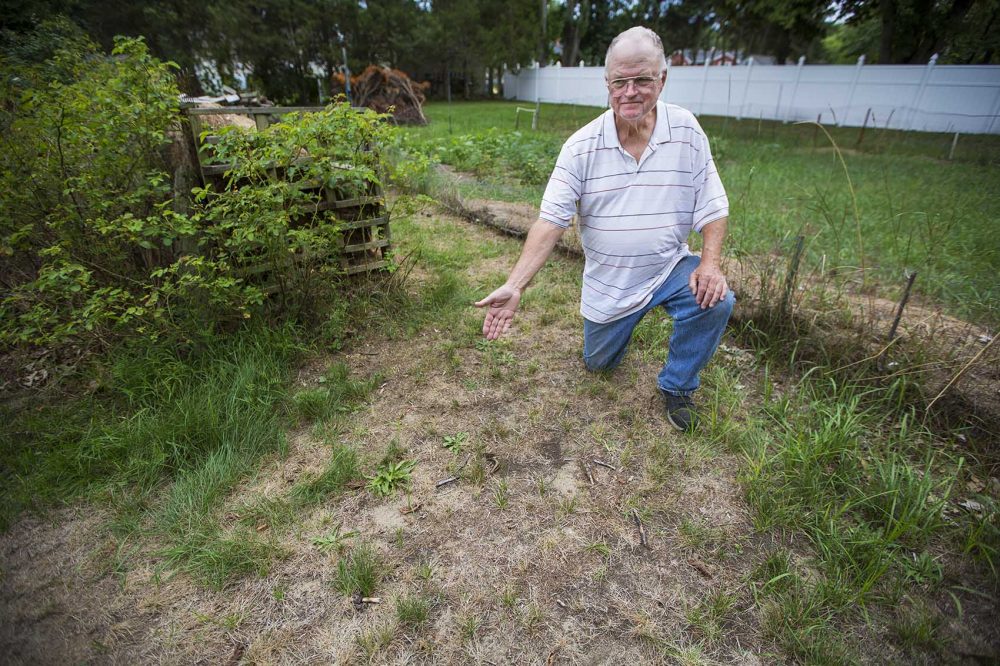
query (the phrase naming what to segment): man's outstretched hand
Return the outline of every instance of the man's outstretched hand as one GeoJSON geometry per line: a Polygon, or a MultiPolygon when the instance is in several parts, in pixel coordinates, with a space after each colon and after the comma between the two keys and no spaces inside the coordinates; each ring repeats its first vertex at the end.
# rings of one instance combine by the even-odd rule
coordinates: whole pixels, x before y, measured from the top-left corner
{"type": "Polygon", "coordinates": [[[725,298],[728,288],[725,276],[717,266],[702,262],[691,274],[689,280],[689,286],[697,302],[702,309],[711,307],[725,298]]]}
{"type": "Polygon", "coordinates": [[[476,308],[488,307],[483,326],[483,334],[489,340],[496,340],[509,329],[520,301],[521,295],[520,290],[504,285],[493,292],[482,300],[475,303],[476,308]]]}

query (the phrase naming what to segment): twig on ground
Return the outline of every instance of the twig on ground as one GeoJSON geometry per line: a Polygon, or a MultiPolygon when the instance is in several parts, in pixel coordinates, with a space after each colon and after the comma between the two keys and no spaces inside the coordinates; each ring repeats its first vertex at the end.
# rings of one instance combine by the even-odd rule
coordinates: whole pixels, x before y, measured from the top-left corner
{"type": "Polygon", "coordinates": [[[644,547],[649,548],[648,543],[646,532],[638,513],[636,509],[632,509],[632,516],[637,527],[639,532],[640,540],[640,544],[644,547]]]}
{"type": "Polygon", "coordinates": [[[399,511],[401,514],[406,515],[414,512],[418,510],[422,507],[422,503],[417,503],[417,504],[410,506],[400,508],[399,511]]]}
{"type": "Polygon", "coordinates": [[[360,600],[365,604],[377,604],[381,603],[381,598],[377,597],[364,597],[360,600]]]}
{"type": "Polygon", "coordinates": [[[616,472],[619,471],[616,467],[610,464],[598,459],[593,459],[592,461],[593,463],[611,470],[616,472]]]}
{"type": "Polygon", "coordinates": [[[595,479],[590,469],[585,460],[581,460],[580,465],[582,468],[591,485],[595,485],[595,479]]]}
{"type": "Polygon", "coordinates": [[[435,485],[436,489],[459,480],[460,477],[454,476],[438,481],[435,485]]]}

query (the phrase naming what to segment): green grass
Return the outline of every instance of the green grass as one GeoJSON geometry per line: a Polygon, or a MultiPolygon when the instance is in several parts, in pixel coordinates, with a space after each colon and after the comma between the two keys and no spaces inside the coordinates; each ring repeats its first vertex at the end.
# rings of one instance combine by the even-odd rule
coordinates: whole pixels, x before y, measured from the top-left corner
{"type": "Polygon", "coordinates": [[[708,594],[697,604],[687,610],[685,616],[688,623],[708,642],[716,642],[723,636],[725,625],[736,612],[735,606],[738,598],[734,593],[719,589],[708,594]]]}
{"type": "Polygon", "coordinates": [[[421,596],[412,595],[399,597],[396,602],[396,608],[397,618],[401,626],[413,628],[419,627],[425,624],[428,620],[432,604],[430,600],[421,596]]]}
{"type": "MultiPolygon", "coordinates": [[[[773,387],[763,386],[764,400],[735,428],[725,419],[717,420],[708,435],[743,458],[740,477],[756,530],[764,534],[805,536],[797,541],[803,557],[794,559],[785,551],[774,552],[762,562],[749,580],[762,616],[762,631],[785,653],[808,663],[849,663],[857,660],[855,647],[842,641],[841,624],[864,620],[873,611],[891,612],[905,593],[937,588],[943,582],[942,560],[974,553],[982,575],[995,577],[1000,532],[971,515],[943,516],[967,463],[895,406],[889,393],[807,376],[780,395],[773,387]]],[[[897,629],[902,641],[925,647],[935,640],[932,620],[913,614],[899,617],[897,629]]],[[[702,526],[687,521],[677,529],[686,544],[699,549],[715,541],[702,526]]],[[[710,609],[697,607],[688,618],[710,641],[717,631],[710,609]]],[[[996,516],[996,505],[989,503],[984,513],[996,516]]]]}
{"type": "Polygon", "coordinates": [[[306,349],[293,329],[255,329],[217,340],[208,347],[185,357],[167,346],[117,352],[109,364],[90,371],[102,382],[99,390],[83,398],[47,404],[9,416],[4,425],[3,467],[5,480],[2,509],[6,526],[28,509],[40,510],[81,499],[110,507],[111,528],[123,542],[139,537],[156,541],[164,567],[185,572],[216,588],[241,575],[266,572],[272,561],[283,554],[271,533],[262,537],[255,528],[262,524],[276,529],[290,523],[298,506],[320,502],[360,475],[354,450],[335,446],[330,465],[322,474],[295,487],[291,498],[264,498],[238,508],[240,523],[233,532],[224,529],[219,518],[222,508],[235,485],[254,471],[265,456],[284,451],[286,430],[294,421],[345,412],[364,399],[380,380],[349,378],[345,367],[336,365],[322,378],[321,400],[288,398],[288,386],[293,365],[306,349]]]}
{"type": "MultiPolygon", "coordinates": [[[[858,128],[826,128],[843,151],[856,194],[859,218],[855,221],[848,183],[825,135],[810,126],[704,117],[701,121],[709,137],[732,204],[728,252],[734,256],[786,251],[796,234],[807,237],[802,275],[822,270],[830,279],[848,279],[863,261],[869,281],[880,286],[880,295],[896,299],[904,283],[904,270],[918,270],[916,293],[946,306],[952,313],[990,325],[1000,323],[1000,290],[992,269],[1000,263],[1000,239],[990,230],[991,221],[1000,215],[1000,201],[991,195],[1000,183],[1000,137],[965,135],[953,161],[945,160],[951,139],[950,135],[868,130],[864,142],[857,144],[858,128]],[[860,227],[863,248],[857,244],[860,227]]],[[[513,132],[514,102],[475,102],[426,105],[429,126],[404,130],[410,150],[420,150],[441,161],[478,174],[478,179],[457,185],[461,196],[519,201],[537,205],[563,139],[601,112],[601,108],[542,104],[540,130],[513,132]]],[[[437,180],[439,189],[452,187],[437,180]]]]}
{"type": "Polygon", "coordinates": [[[350,377],[347,367],[341,363],[335,363],[318,379],[318,387],[300,390],[290,396],[290,412],[298,422],[308,422],[327,419],[335,415],[348,412],[371,393],[382,381],[381,375],[376,374],[364,379],[354,379],[350,377]]]}
{"type": "Polygon", "coordinates": [[[80,400],[46,404],[11,416],[4,429],[3,466],[8,480],[3,497],[5,523],[26,507],[41,507],[81,497],[112,499],[119,508],[141,508],[152,494],[172,484],[156,512],[158,521],[170,529],[182,523],[189,511],[204,512],[261,456],[284,447],[284,425],[281,413],[284,385],[297,350],[290,331],[244,333],[185,360],[168,347],[121,351],[108,366],[95,370],[103,383],[98,391],[80,400]]]}
{"type": "Polygon", "coordinates": [[[347,555],[338,561],[335,584],[343,594],[349,596],[359,592],[363,597],[371,597],[385,575],[385,565],[380,557],[373,547],[365,543],[361,543],[353,548],[347,555]]]}
{"type": "Polygon", "coordinates": [[[303,505],[317,504],[338,493],[342,492],[349,482],[362,478],[356,451],[352,448],[342,445],[336,445],[333,449],[330,460],[323,472],[296,485],[291,492],[292,497],[299,503],[303,505]]]}

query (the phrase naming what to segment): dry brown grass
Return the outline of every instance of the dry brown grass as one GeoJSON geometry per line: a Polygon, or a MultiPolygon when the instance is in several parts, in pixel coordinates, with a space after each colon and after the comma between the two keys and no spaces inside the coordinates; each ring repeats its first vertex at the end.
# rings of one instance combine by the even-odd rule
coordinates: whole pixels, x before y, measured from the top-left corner
{"type": "MultiPolygon", "coordinates": [[[[290,526],[275,535],[288,554],[264,576],[243,579],[218,592],[160,570],[151,545],[126,559],[120,575],[112,570],[116,542],[108,536],[103,516],[89,508],[53,513],[47,521],[27,517],[0,538],[3,572],[0,582],[0,648],[11,663],[107,662],[112,663],[601,663],[774,663],[775,647],[762,639],[759,612],[750,597],[746,578],[774,545],[753,530],[737,477],[739,461],[707,440],[676,435],[662,419],[654,385],[659,361],[635,352],[607,379],[586,374],[579,357],[581,323],[575,304],[577,264],[557,257],[539,277],[537,288],[569,300],[556,305],[529,294],[514,330],[502,345],[477,347],[475,329],[481,315],[470,307],[457,330],[427,326],[410,339],[365,338],[338,355],[316,359],[300,371],[299,383],[309,387],[330,363],[345,362],[356,376],[380,372],[385,380],[367,406],[323,432],[307,427],[290,434],[287,455],[269,460],[230,497],[223,521],[236,521],[241,507],[261,498],[279,499],[329,461],[329,444],[343,442],[356,448],[369,474],[392,441],[416,464],[408,493],[383,499],[357,488],[297,514],[290,526]],[[359,533],[345,547],[364,541],[375,549],[385,565],[377,603],[358,609],[335,586],[338,552],[319,550],[312,541],[337,527],[359,533]],[[734,610],[715,625],[695,626],[690,617],[710,595],[732,593],[734,610]],[[430,609],[426,623],[411,626],[397,619],[397,598],[426,599],[430,609]],[[444,436],[468,433],[461,453],[443,447],[444,436]],[[632,511],[641,516],[650,547],[641,547],[632,511]],[[495,497],[502,481],[507,491],[503,508],[495,497]],[[438,488],[435,483],[452,475],[462,480],[438,488]],[[616,472],[591,462],[596,458],[616,467],[616,472]]],[[[715,360],[753,401],[755,358],[728,342],[715,360]]],[[[444,250],[457,234],[493,243],[491,232],[437,212],[424,220],[442,231],[435,241],[444,250]]],[[[520,242],[509,240],[501,257],[476,263],[462,276],[471,283],[503,273],[516,257],[520,242]]],[[[871,644],[867,656],[878,662],[882,647],[871,644]]],[[[428,278],[417,269],[415,283],[428,278]]]]}
{"type": "MultiPolygon", "coordinates": [[[[161,571],[147,553],[131,557],[121,579],[107,569],[109,539],[101,518],[89,510],[59,512],[48,521],[25,519],[3,536],[3,649],[12,663],[97,660],[110,662],[375,663],[611,663],[660,661],[669,645],[699,641],[684,620],[684,605],[719,586],[738,585],[743,563],[686,546],[676,528],[686,516],[722,526],[732,543],[747,541],[750,528],[735,479],[736,462],[719,453],[709,462],[649,469],[652,458],[686,460],[685,442],[666,427],[655,399],[656,365],[633,357],[608,380],[587,376],[579,360],[579,322],[573,304],[554,320],[542,302],[529,300],[505,348],[512,353],[499,363],[471,337],[454,351],[457,363],[445,363],[443,348],[454,341],[456,332],[426,329],[410,340],[367,340],[300,373],[304,386],[327,362],[344,362],[358,375],[380,371],[386,379],[367,407],[346,420],[338,438],[356,447],[369,470],[393,439],[417,462],[409,494],[380,499],[358,489],[301,514],[279,539],[289,554],[264,577],[244,579],[217,593],[161,571]],[[310,542],[339,524],[376,548],[385,562],[385,580],[377,592],[382,601],[359,612],[334,586],[336,552],[323,553],[310,542]],[[434,600],[426,625],[409,629],[396,623],[395,598],[415,594],[434,600]],[[435,482],[451,475],[467,456],[482,463],[484,473],[438,489],[435,482]],[[468,432],[464,453],[454,454],[441,445],[445,435],[468,432]],[[641,548],[630,509],[641,511],[651,547],[641,548]],[[708,579],[688,562],[694,556],[711,562],[715,573],[708,579]],[[501,511],[493,494],[501,478],[507,485],[507,504],[501,511]],[[616,472],[588,462],[593,483],[580,463],[596,458],[622,468],[616,472]]],[[[280,498],[298,481],[322,469],[328,457],[327,445],[309,428],[291,434],[288,455],[269,462],[226,503],[232,510],[262,497],[280,498]]],[[[739,645],[726,637],[703,648],[712,658],[731,663],[755,645],[755,618],[744,613],[739,645]]],[[[539,282],[557,290],[577,269],[558,260],[539,282]]],[[[471,269],[489,277],[509,265],[519,246],[512,240],[504,257],[471,269]]],[[[464,227],[460,233],[487,236],[490,232],[437,216],[436,224],[464,227]]],[[[471,329],[479,314],[470,310],[465,319],[471,329]]]]}

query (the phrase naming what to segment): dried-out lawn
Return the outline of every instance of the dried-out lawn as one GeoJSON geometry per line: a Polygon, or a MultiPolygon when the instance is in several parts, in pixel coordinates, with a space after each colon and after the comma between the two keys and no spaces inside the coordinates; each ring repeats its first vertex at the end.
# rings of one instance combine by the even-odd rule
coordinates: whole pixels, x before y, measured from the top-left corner
{"type": "MultiPolygon", "coordinates": [[[[218,519],[225,529],[252,515],[255,529],[283,552],[266,570],[214,591],[160,567],[154,543],[121,543],[110,536],[102,510],[84,505],[22,520],[1,537],[0,646],[9,663],[533,663],[738,663],[781,663],[784,654],[766,634],[748,581],[778,540],[796,550],[795,539],[755,532],[738,478],[741,460],[707,433],[689,438],[671,430],[661,415],[654,382],[670,327],[662,316],[647,317],[623,366],[609,376],[590,376],[579,361],[581,323],[577,310],[579,265],[556,255],[538,278],[509,337],[488,345],[480,337],[481,314],[470,306],[413,333],[373,334],[302,368],[298,384],[308,388],[332,362],[346,363],[354,375],[382,374],[383,382],[364,409],[290,432],[287,454],[271,458],[229,497],[218,519]],[[295,485],[322,472],[339,445],[357,450],[365,473],[372,476],[382,458],[416,461],[408,486],[383,499],[357,484],[288,516],[279,509],[295,485]],[[375,601],[355,599],[339,590],[339,565],[366,545],[375,552],[375,601]]],[[[436,210],[407,223],[396,236],[404,250],[419,247],[427,263],[450,267],[477,294],[502,281],[521,244],[436,210]]],[[[755,356],[728,339],[707,373],[701,399],[712,418],[740,422],[755,397],[759,371],[755,356]]],[[[841,627],[846,640],[874,663],[907,660],[900,648],[874,640],[861,625],[841,627]]],[[[420,263],[410,277],[413,291],[433,277],[420,263]]]]}

